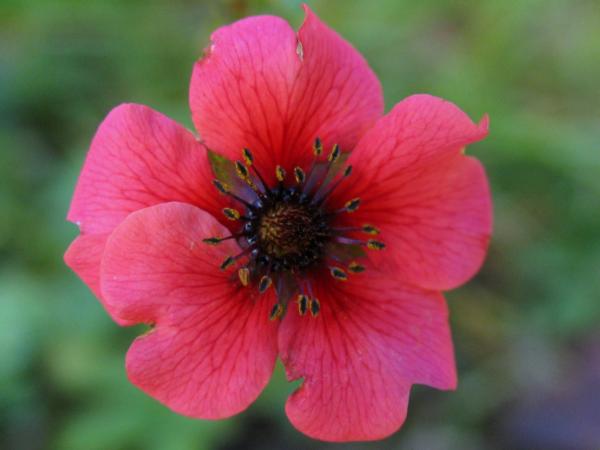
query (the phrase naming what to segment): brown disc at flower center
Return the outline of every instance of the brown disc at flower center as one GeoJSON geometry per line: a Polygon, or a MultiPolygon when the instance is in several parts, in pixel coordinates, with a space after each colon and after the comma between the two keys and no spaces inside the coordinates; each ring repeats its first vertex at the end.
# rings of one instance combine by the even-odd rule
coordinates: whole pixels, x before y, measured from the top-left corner
{"type": "Polygon", "coordinates": [[[304,205],[294,204],[279,203],[274,205],[261,217],[258,230],[258,235],[261,248],[268,254],[273,257],[280,258],[292,255],[301,255],[312,245],[319,230],[313,214],[310,207],[304,205]]]}

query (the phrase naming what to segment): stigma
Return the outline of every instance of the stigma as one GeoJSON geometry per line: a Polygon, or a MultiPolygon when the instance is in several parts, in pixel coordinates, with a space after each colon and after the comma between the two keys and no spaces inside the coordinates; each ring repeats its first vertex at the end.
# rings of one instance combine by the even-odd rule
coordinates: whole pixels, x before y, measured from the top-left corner
{"type": "Polygon", "coordinates": [[[277,165],[275,169],[275,185],[269,185],[257,167],[251,149],[242,148],[241,159],[232,163],[230,180],[214,179],[213,184],[221,194],[232,198],[238,204],[222,208],[224,218],[239,224],[237,231],[229,236],[207,236],[203,241],[208,245],[216,245],[233,238],[241,248],[240,254],[227,256],[220,264],[220,270],[236,269],[232,277],[242,288],[255,289],[259,295],[275,288],[277,298],[269,316],[269,320],[279,320],[286,314],[289,303],[295,303],[298,315],[317,318],[321,311],[321,302],[314,296],[313,283],[317,277],[326,276],[334,282],[343,282],[367,269],[355,259],[366,256],[365,250],[383,250],[386,244],[372,238],[380,232],[373,224],[362,224],[341,227],[337,225],[339,215],[346,214],[351,215],[361,207],[361,198],[349,198],[341,207],[331,208],[326,201],[335,189],[352,174],[352,166],[343,166],[342,150],[335,144],[326,156],[321,140],[317,137],[312,148],[313,160],[308,170],[298,166],[287,168],[277,165]],[[356,239],[356,233],[367,235],[368,239],[356,239]]]}

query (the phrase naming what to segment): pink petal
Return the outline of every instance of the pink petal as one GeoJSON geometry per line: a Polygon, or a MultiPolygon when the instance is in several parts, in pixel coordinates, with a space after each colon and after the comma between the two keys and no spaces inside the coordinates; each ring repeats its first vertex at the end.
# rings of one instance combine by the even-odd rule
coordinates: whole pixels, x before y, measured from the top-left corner
{"type": "Polygon", "coordinates": [[[440,294],[409,287],[373,271],[364,274],[353,276],[348,282],[322,281],[316,286],[316,296],[320,299],[322,311],[318,317],[301,316],[294,310],[289,310],[280,328],[279,341],[280,353],[290,379],[304,378],[302,385],[288,400],[286,407],[287,415],[296,428],[314,438],[330,441],[374,440],[384,438],[399,429],[405,419],[410,387],[412,383],[422,383],[442,389],[455,389],[456,376],[446,303],[440,294]]]}
{"type": "MultiPolygon", "coordinates": [[[[104,307],[105,304],[101,296],[100,283],[100,263],[108,235],[107,233],[100,234],[80,235],[71,243],[64,256],[65,263],[85,282],[92,291],[100,300],[104,307]]],[[[120,319],[119,317],[111,316],[119,325],[131,325],[130,321],[120,319]]]]}
{"type": "Polygon", "coordinates": [[[201,242],[204,237],[228,235],[228,231],[206,212],[184,203],[166,203],[144,209],[128,216],[109,238],[102,261],[101,278],[102,291],[110,311],[122,319],[153,324],[152,331],[136,339],[128,351],[126,364],[129,379],[141,389],[178,413],[194,417],[212,419],[227,417],[243,410],[258,396],[270,378],[277,354],[276,342],[277,324],[268,320],[269,310],[275,300],[271,293],[259,297],[252,289],[241,287],[234,272],[219,270],[219,263],[229,255],[240,251],[235,243],[227,241],[215,247],[201,242]]]}
{"type": "Polygon", "coordinates": [[[93,235],[108,235],[130,212],[158,203],[177,200],[191,203],[215,213],[219,210],[218,195],[210,184],[213,177],[207,159],[206,150],[191,133],[170,119],[142,105],[124,104],[112,110],[100,126],[94,138],[78,181],[67,218],[80,226],[82,237],[75,241],[65,257],[68,265],[81,277],[98,296],[97,282],[103,238],[93,235]],[[86,249],[87,245],[93,245],[93,252],[86,249]]]}
{"type": "Polygon", "coordinates": [[[272,179],[274,166],[279,163],[289,170],[295,165],[303,165],[311,158],[310,149],[315,138],[319,135],[327,148],[337,142],[344,151],[352,149],[360,137],[382,114],[383,102],[380,84],[362,56],[332,30],[327,27],[305,6],[306,18],[297,36],[289,25],[280,18],[269,16],[251,17],[219,29],[211,37],[212,43],[205,57],[196,64],[191,82],[190,101],[194,122],[202,137],[209,147],[233,159],[239,159],[241,149],[246,146],[253,151],[259,168],[272,179]]]}
{"type": "Polygon", "coordinates": [[[430,289],[441,290],[451,289],[465,282],[477,272],[483,262],[491,233],[492,223],[491,201],[486,175],[478,161],[462,154],[461,149],[487,135],[487,118],[478,126],[453,104],[428,95],[417,95],[402,101],[364,136],[349,160],[354,167],[352,182],[341,186],[333,202],[342,203],[349,198],[360,197],[362,201],[359,210],[347,219],[360,223],[371,223],[381,229],[381,238],[387,246],[385,250],[373,256],[373,260],[405,281],[430,289]]]}
{"type": "Polygon", "coordinates": [[[125,104],[113,109],[100,126],[93,140],[75,190],[68,216],[68,220],[79,225],[82,233],[110,233],[130,212],[155,204],[171,201],[184,201],[198,206],[211,212],[218,212],[220,207],[215,189],[211,185],[212,175],[205,149],[189,131],[167,117],[143,105],[125,104]]]}

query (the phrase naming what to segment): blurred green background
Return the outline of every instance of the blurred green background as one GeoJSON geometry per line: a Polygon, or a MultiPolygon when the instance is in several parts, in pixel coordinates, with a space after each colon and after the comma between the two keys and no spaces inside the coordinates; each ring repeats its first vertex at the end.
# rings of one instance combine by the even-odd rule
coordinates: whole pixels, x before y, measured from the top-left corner
{"type": "Polygon", "coordinates": [[[260,400],[238,417],[219,422],[197,421],[177,416],[129,384],[124,373],[124,353],[138,330],[121,328],[112,323],[86,287],[63,265],[62,254],[78,230],[64,220],[76,178],[97,125],[114,105],[127,101],[147,104],[191,127],[186,97],[191,69],[214,28],[246,15],[268,13],[284,16],[297,28],[303,19],[299,1],[150,1],[2,0],[0,7],[0,449],[171,449],[175,450],[310,449],[511,449],[588,450],[600,448],[600,4],[596,1],[515,0],[511,1],[356,0],[308,1],[316,12],[364,54],[383,83],[388,109],[405,96],[422,91],[453,100],[477,120],[485,111],[491,115],[491,136],[469,149],[487,166],[495,201],[495,232],[487,263],[476,279],[449,295],[460,379],[459,390],[450,393],[414,387],[408,418],[401,432],[382,442],[335,445],[311,441],[292,429],[282,408],[293,387],[287,384],[280,366],[260,400]]]}

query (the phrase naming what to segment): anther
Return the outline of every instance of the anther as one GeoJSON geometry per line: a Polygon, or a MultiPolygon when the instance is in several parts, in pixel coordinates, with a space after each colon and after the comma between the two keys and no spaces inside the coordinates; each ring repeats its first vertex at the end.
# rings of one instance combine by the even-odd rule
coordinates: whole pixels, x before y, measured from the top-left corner
{"type": "Polygon", "coordinates": [[[239,220],[241,216],[239,212],[235,209],[226,207],[222,211],[225,216],[230,220],[234,221],[239,220]]]}
{"type": "Polygon", "coordinates": [[[298,296],[297,301],[298,307],[298,311],[301,316],[303,316],[307,313],[309,301],[308,297],[302,294],[298,296]]]}
{"type": "MultiPolygon", "coordinates": [[[[267,191],[268,187],[265,181],[258,170],[254,164],[254,158],[251,152],[248,148],[242,148],[242,156],[247,166],[252,168],[252,169],[257,176],[264,190],[267,191]]],[[[236,169],[238,176],[244,180],[250,187],[256,191],[255,187],[250,178],[248,169],[239,162],[236,162],[236,169]]]]}
{"type": "Polygon", "coordinates": [[[215,237],[211,237],[203,239],[203,242],[210,245],[217,245],[224,240],[223,238],[215,237]]]}
{"type": "Polygon", "coordinates": [[[385,244],[383,242],[371,239],[370,238],[367,242],[367,248],[373,250],[382,250],[385,248],[385,244]]]}
{"type": "Polygon", "coordinates": [[[334,144],[334,145],[331,152],[328,157],[328,160],[330,164],[334,164],[338,159],[341,153],[340,149],[338,144],[334,144]]]}
{"type": "Polygon", "coordinates": [[[252,166],[252,165],[254,161],[253,156],[249,149],[247,148],[243,148],[242,153],[243,158],[247,166],[252,166]]]}
{"type": "Polygon", "coordinates": [[[335,267],[330,267],[330,272],[333,277],[338,280],[343,281],[347,281],[348,277],[344,270],[338,267],[333,266],[335,267]]]}
{"type": "Polygon", "coordinates": [[[229,194],[230,190],[230,187],[225,183],[224,183],[217,179],[214,179],[213,181],[213,185],[223,194],[225,195],[229,194]]]}
{"type": "Polygon", "coordinates": [[[239,161],[235,161],[235,166],[238,177],[247,182],[249,178],[249,172],[246,166],[239,161]]]}
{"type": "Polygon", "coordinates": [[[284,169],[279,165],[277,165],[275,171],[276,177],[279,182],[283,182],[286,176],[286,173],[284,169]]]}
{"type": "Polygon", "coordinates": [[[272,279],[268,276],[264,275],[261,279],[258,286],[259,290],[259,293],[264,293],[272,284],[272,279]]]}
{"type": "Polygon", "coordinates": [[[319,156],[322,154],[323,150],[322,142],[321,141],[319,137],[316,137],[315,141],[313,145],[313,151],[314,155],[318,157],[319,156]]]}
{"type": "Polygon", "coordinates": [[[310,312],[313,317],[317,317],[319,314],[321,309],[319,300],[316,298],[312,298],[310,301],[310,312]]]}
{"type": "Polygon", "coordinates": [[[235,261],[235,257],[231,256],[229,256],[224,260],[220,266],[220,270],[224,270],[231,266],[235,261]]]}
{"type": "Polygon", "coordinates": [[[250,275],[250,271],[247,267],[243,267],[238,270],[238,276],[242,285],[245,287],[248,286],[249,282],[250,275]]]}
{"type": "Polygon", "coordinates": [[[359,208],[360,202],[360,198],[355,198],[353,199],[348,201],[345,205],[345,210],[348,212],[354,212],[359,208]]]}
{"type": "Polygon", "coordinates": [[[375,235],[379,234],[379,229],[369,224],[364,224],[362,227],[362,231],[366,233],[371,235],[375,235]]]}
{"type": "Polygon", "coordinates": [[[354,261],[348,265],[348,271],[352,272],[353,273],[360,273],[365,271],[365,267],[361,265],[354,261]]]}
{"type": "Polygon", "coordinates": [[[269,319],[272,320],[280,319],[283,315],[285,308],[284,310],[284,305],[281,303],[276,303],[273,307],[269,316],[269,319]]]}
{"type": "Polygon", "coordinates": [[[344,177],[348,177],[352,172],[353,168],[354,167],[350,165],[346,167],[343,174],[344,177]]]}
{"type": "Polygon", "coordinates": [[[295,167],[294,170],[294,174],[296,181],[298,184],[302,184],[305,182],[306,178],[305,172],[299,167],[295,167]]]}

